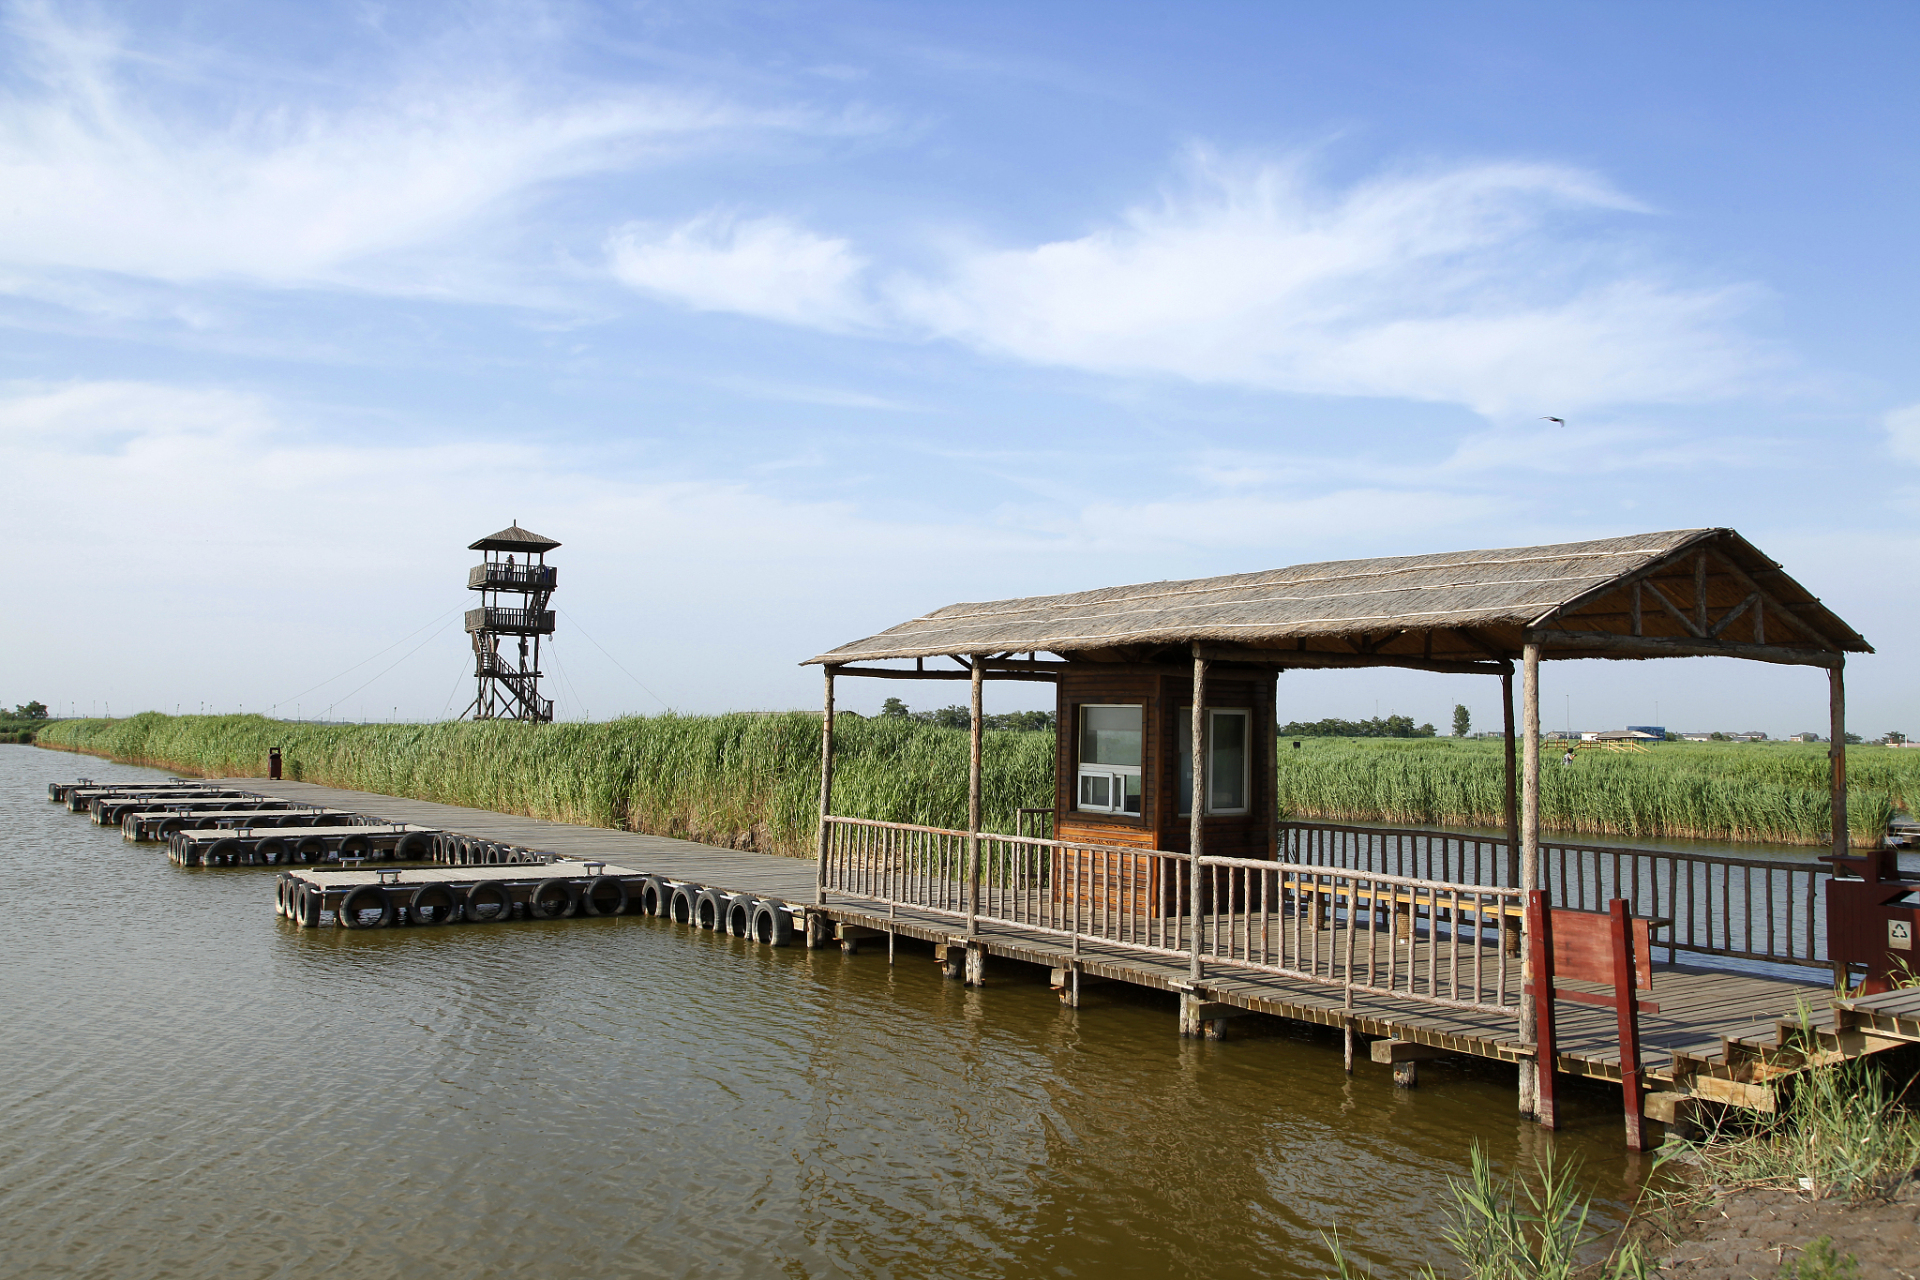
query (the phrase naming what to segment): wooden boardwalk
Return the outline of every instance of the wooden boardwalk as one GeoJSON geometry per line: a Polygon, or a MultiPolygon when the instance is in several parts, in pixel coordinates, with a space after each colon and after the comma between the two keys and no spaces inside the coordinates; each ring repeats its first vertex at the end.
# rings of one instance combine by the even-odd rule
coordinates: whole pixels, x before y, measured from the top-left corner
{"type": "MultiPolygon", "coordinates": [[[[1211,964],[1198,992],[1190,988],[1186,959],[1084,940],[1076,955],[1067,937],[983,920],[969,939],[963,915],[888,905],[836,892],[819,912],[840,926],[922,940],[940,947],[974,946],[989,956],[1065,970],[1077,965],[1083,975],[1198,996],[1215,1003],[1331,1027],[1351,1024],[1358,1034],[1410,1041],[1447,1052],[1512,1062],[1526,1057],[1512,1015],[1450,1008],[1371,993],[1357,993],[1349,1010],[1340,986],[1211,964]]],[[[1782,1048],[1801,1021],[1828,1038],[1841,1028],[1826,984],[1668,963],[1654,966],[1653,998],[1661,1012],[1642,1017],[1643,1055],[1651,1085],[1682,1086],[1724,1102],[1770,1105],[1770,1090],[1754,1087],[1755,1065],[1782,1048]]],[[[633,874],[656,874],[733,894],[779,898],[799,908],[813,901],[816,869],[811,862],[672,839],[287,781],[232,779],[233,785],[278,797],[609,864],[633,874]]],[[[1558,1069],[1564,1073],[1618,1081],[1620,1062],[1612,1013],[1564,1003],[1559,1016],[1558,1069]]],[[[1430,944],[1423,936],[1403,945],[1417,966],[1430,944]]]]}

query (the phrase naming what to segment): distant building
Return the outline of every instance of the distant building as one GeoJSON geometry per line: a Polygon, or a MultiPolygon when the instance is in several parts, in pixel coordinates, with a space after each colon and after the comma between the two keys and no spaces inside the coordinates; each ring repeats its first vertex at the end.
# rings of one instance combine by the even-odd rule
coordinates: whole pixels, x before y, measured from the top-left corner
{"type": "Polygon", "coordinates": [[[1667,735],[1667,729],[1663,726],[1639,725],[1641,726],[1626,725],[1628,731],[1642,734],[1654,740],[1664,741],[1667,735]]]}
{"type": "Polygon", "coordinates": [[[1813,733],[1798,733],[1789,735],[1788,742],[1814,743],[1825,741],[1820,735],[1813,733]]]}

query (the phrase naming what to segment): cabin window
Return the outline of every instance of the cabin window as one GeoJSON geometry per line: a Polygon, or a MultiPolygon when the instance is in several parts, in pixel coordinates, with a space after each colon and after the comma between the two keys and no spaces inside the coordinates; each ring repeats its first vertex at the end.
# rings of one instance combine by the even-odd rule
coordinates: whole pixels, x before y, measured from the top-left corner
{"type": "MultiPolygon", "coordinates": [[[[1220,815],[1243,814],[1249,812],[1251,721],[1249,709],[1207,709],[1204,748],[1208,753],[1208,791],[1206,813],[1220,815]]],[[[1192,774],[1191,707],[1181,709],[1178,725],[1179,813],[1191,814],[1192,774]]]]}
{"type": "Polygon", "coordinates": [[[1083,705],[1080,709],[1080,739],[1077,806],[1078,810],[1139,815],[1142,811],[1141,778],[1143,707],[1139,705],[1083,705]]]}

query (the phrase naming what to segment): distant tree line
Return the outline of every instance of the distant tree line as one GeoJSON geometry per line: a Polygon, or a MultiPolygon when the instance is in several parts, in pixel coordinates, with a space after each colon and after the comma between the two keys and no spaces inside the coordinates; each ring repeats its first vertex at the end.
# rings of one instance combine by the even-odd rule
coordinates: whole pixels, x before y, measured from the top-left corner
{"type": "MultiPolygon", "coordinates": [[[[899,697],[889,697],[884,701],[880,714],[884,718],[902,718],[946,728],[971,729],[971,712],[967,706],[953,705],[935,710],[913,711],[899,697]]],[[[1050,711],[1022,711],[983,716],[982,727],[987,730],[1052,731],[1055,725],[1055,714],[1050,711]]]]}
{"type": "Polygon", "coordinates": [[[49,716],[49,710],[43,703],[36,701],[31,701],[25,704],[17,705],[9,718],[20,720],[46,720],[49,716]]]}
{"type": "Polygon", "coordinates": [[[1329,718],[1314,722],[1291,722],[1277,729],[1280,737],[1316,737],[1325,736],[1391,738],[1427,738],[1436,736],[1435,726],[1429,723],[1416,726],[1411,718],[1400,714],[1357,721],[1329,718]]]}

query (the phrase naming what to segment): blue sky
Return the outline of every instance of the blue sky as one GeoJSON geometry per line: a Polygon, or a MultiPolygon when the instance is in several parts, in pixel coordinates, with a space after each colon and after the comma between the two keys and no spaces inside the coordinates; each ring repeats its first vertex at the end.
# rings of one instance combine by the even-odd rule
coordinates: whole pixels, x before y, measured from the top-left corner
{"type": "MultiPolygon", "coordinates": [[[[947,603],[1320,560],[1730,524],[1777,558],[1881,649],[1850,670],[1856,728],[1920,732],[1912,643],[1920,382],[1914,359],[1917,15],[1911,6],[1660,5],[288,4],[0,6],[0,436],[12,476],[3,520],[35,583],[13,596],[0,700],[378,718],[440,716],[464,702],[464,544],[513,520],[565,542],[553,688],[565,717],[813,705],[818,677],[797,659],[947,603]]],[[[1545,701],[1582,727],[1642,722],[1789,732],[1822,724],[1823,684],[1813,673],[1695,661],[1553,667],[1545,701]]],[[[1484,680],[1295,672],[1283,682],[1283,716],[1498,714],[1484,680]]],[[[1044,695],[1023,685],[991,694],[1009,709],[1044,695]]],[[[851,689],[856,708],[899,688],[851,689]]]]}

